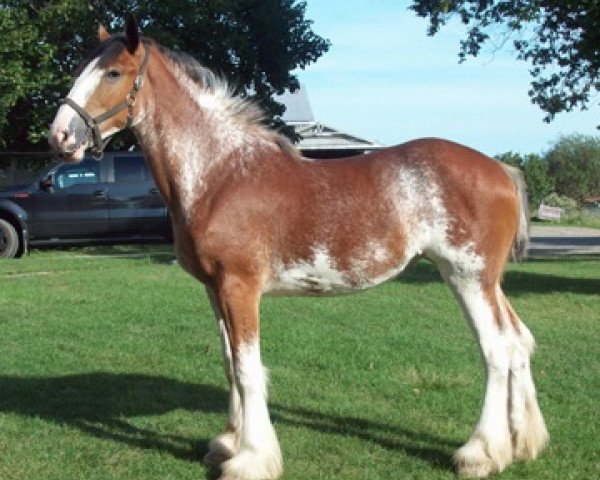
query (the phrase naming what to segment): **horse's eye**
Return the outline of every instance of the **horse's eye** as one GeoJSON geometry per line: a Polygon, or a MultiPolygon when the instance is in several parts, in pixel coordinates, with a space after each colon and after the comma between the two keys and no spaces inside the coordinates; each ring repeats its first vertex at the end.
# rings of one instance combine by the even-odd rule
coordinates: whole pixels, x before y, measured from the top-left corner
{"type": "Polygon", "coordinates": [[[113,69],[111,70],[109,70],[106,75],[109,80],[115,80],[121,77],[121,72],[117,70],[113,69]]]}

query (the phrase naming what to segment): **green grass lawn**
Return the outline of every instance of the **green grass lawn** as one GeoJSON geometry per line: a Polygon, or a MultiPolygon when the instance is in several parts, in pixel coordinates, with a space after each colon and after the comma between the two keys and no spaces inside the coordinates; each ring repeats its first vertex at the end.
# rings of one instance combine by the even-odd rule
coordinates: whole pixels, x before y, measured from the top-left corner
{"type": "MultiPolygon", "coordinates": [[[[35,252],[19,261],[0,261],[0,480],[104,479],[203,479],[207,474],[201,462],[208,440],[225,426],[227,399],[218,334],[203,288],[173,264],[169,248],[152,246],[35,252]]],[[[455,300],[428,263],[420,263],[398,280],[355,296],[324,298],[266,298],[262,305],[262,356],[271,373],[270,410],[284,453],[285,479],[452,479],[451,455],[468,437],[478,417],[483,378],[478,351],[455,300]]],[[[509,267],[504,286],[517,311],[536,336],[538,347],[533,366],[541,405],[553,440],[538,461],[511,465],[500,479],[593,479],[600,470],[600,257],[552,260],[533,260],[509,267]]]]}

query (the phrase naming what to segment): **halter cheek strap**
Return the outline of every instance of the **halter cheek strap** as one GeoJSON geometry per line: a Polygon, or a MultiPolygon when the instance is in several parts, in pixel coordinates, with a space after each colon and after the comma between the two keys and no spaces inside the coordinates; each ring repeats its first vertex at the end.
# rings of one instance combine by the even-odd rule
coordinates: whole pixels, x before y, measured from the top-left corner
{"type": "Polygon", "coordinates": [[[129,128],[132,124],[134,119],[133,108],[136,102],[137,95],[143,84],[149,58],[149,53],[148,49],[144,44],[144,56],[137,75],[131,90],[124,100],[105,112],[93,118],[86,110],[71,99],[67,97],[60,102],[66,104],[73,108],[82,119],[87,127],[87,135],[93,142],[92,148],[90,149],[95,158],[101,158],[104,150],[110,139],[103,140],[100,128],[101,124],[126,109],[128,110],[127,121],[125,128],[129,128]]]}

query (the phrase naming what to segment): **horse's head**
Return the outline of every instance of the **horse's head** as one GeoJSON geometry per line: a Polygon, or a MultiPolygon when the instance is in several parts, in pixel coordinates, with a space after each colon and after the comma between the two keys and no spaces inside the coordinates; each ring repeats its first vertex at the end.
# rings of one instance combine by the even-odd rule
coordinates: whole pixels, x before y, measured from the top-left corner
{"type": "Polygon", "coordinates": [[[133,16],[128,16],[124,34],[110,36],[101,25],[98,34],[101,44],[80,68],[79,73],[70,91],[59,110],[50,128],[49,141],[52,147],[68,161],[78,161],[82,159],[87,148],[91,148],[93,153],[100,155],[109,137],[121,130],[136,123],[139,119],[141,110],[138,92],[142,86],[150,49],[141,41],[137,24],[133,16]]]}

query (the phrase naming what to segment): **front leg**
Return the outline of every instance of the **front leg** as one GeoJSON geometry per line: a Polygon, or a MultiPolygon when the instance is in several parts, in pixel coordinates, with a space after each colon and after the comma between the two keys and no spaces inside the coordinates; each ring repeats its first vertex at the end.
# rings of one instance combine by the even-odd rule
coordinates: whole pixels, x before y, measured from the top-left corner
{"type": "Polygon", "coordinates": [[[223,275],[215,292],[219,310],[223,314],[222,330],[227,341],[223,341],[224,347],[229,345],[230,357],[225,356],[232,366],[232,392],[237,386],[241,416],[234,415],[235,419],[242,420],[234,428],[239,430],[239,439],[234,442],[233,456],[221,464],[221,480],[269,480],[278,478],[282,472],[282,458],[276,435],[270,420],[267,405],[267,372],[261,362],[259,334],[259,306],[261,287],[258,281],[234,275],[223,275]]]}
{"type": "Polygon", "coordinates": [[[206,290],[216,319],[218,324],[222,348],[223,360],[223,364],[230,388],[229,403],[229,417],[227,426],[224,432],[211,440],[209,447],[209,451],[204,458],[204,463],[207,467],[212,468],[220,467],[221,464],[234,456],[240,450],[240,440],[242,428],[241,403],[240,397],[234,377],[233,364],[233,358],[229,338],[221,310],[216,295],[213,290],[207,287],[206,290]]]}

